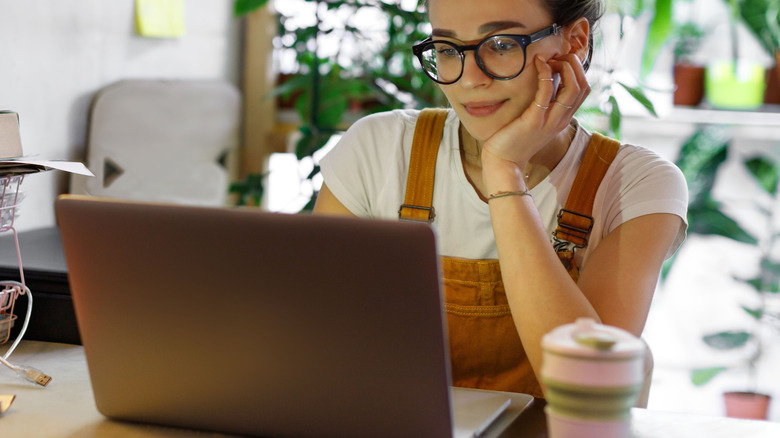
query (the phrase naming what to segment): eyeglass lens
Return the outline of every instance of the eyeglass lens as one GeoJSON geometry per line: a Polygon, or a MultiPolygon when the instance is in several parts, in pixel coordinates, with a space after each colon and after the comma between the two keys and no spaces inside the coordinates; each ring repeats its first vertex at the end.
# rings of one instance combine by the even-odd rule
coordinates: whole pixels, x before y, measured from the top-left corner
{"type": "MultiPolygon", "coordinates": [[[[525,63],[525,51],[523,46],[512,38],[503,36],[495,36],[480,42],[476,49],[477,62],[484,72],[495,78],[510,78],[516,76],[523,70],[525,63]]],[[[461,76],[464,64],[464,56],[453,43],[437,41],[432,43],[421,52],[422,65],[426,72],[436,81],[446,83],[455,81],[461,76]]]]}

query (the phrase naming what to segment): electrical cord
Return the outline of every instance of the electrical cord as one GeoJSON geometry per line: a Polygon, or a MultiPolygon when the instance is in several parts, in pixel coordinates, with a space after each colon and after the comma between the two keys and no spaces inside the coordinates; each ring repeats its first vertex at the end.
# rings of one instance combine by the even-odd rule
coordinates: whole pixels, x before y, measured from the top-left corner
{"type": "Polygon", "coordinates": [[[23,337],[27,329],[31,315],[33,302],[31,290],[21,283],[14,281],[0,281],[0,285],[5,286],[7,291],[9,287],[17,290],[20,295],[27,295],[28,303],[24,322],[18,336],[6,352],[0,359],[0,363],[11,369],[19,376],[31,382],[44,387],[53,379],[41,371],[33,367],[25,365],[16,365],[12,364],[7,360],[16,348],[23,337]]]}

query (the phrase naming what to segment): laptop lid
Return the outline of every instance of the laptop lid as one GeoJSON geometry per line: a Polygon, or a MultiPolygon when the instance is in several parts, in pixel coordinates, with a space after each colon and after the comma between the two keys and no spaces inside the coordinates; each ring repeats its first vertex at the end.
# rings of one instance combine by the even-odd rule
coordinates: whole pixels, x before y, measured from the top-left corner
{"type": "Polygon", "coordinates": [[[396,437],[401,436],[452,437],[449,391],[449,371],[434,232],[426,225],[403,222],[271,213],[249,210],[139,203],[64,195],[57,200],[55,207],[68,269],[74,304],[98,411],[109,418],[249,435],[284,436],[396,437]]]}

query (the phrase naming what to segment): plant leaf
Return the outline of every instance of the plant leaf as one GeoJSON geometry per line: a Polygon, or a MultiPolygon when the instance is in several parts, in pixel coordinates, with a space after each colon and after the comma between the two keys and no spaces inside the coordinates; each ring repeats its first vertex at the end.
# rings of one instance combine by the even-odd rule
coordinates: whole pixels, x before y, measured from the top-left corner
{"type": "Polygon", "coordinates": [[[751,244],[757,244],[757,239],[752,236],[739,226],[734,220],[727,216],[718,209],[717,203],[708,197],[706,202],[699,205],[690,205],[688,212],[689,233],[695,233],[705,235],[717,235],[725,237],[741,242],[751,244]]]}
{"type": "Polygon", "coordinates": [[[719,127],[708,126],[697,129],[692,136],[687,139],[682,146],[676,163],[683,173],[688,183],[690,206],[700,206],[711,203],[717,205],[710,197],[718,171],[722,163],[726,160],[729,141],[725,131],[719,127]]]}
{"type": "Polygon", "coordinates": [[[740,307],[751,316],[757,320],[759,320],[762,318],[764,313],[762,309],[751,309],[744,306],[740,307]]]}
{"type": "Polygon", "coordinates": [[[611,108],[609,116],[609,124],[611,133],[614,135],[615,139],[620,140],[620,133],[622,117],[619,107],[618,103],[614,95],[610,95],[608,100],[610,104],[611,108]]]}
{"type": "Polygon", "coordinates": [[[716,350],[730,350],[744,346],[752,337],[752,335],[744,331],[727,331],[723,332],[707,335],[702,338],[705,343],[716,350]]]}
{"type": "Polygon", "coordinates": [[[649,29],[642,60],[640,77],[644,80],[652,69],[659,52],[665,43],[672,27],[672,0],[655,0],[655,11],[649,29]]]}
{"type": "Polygon", "coordinates": [[[620,85],[629,92],[629,94],[647,109],[654,117],[658,117],[656,112],[652,103],[645,95],[642,89],[638,87],[632,87],[622,82],[619,81],[616,83],[620,85]]]}
{"type": "Polygon", "coordinates": [[[717,375],[726,370],[726,367],[711,367],[709,368],[699,369],[691,371],[691,382],[696,386],[702,386],[708,382],[717,375]]]}
{"type": "Polygon", "coordinates": [[[234,5],[234,16],[240,16],[249,13],[264,6],[269,0],[235,0],[234,5]]]}
{"type": "Polygon", "coordinates": [[[745,165],[749,171],[755,178],[761,187],[770,194],[774,196],[777,191],[778,177],[779,173],[777,164],[773,161],[762,157],[757,157],[745,161],[745,165]]]}

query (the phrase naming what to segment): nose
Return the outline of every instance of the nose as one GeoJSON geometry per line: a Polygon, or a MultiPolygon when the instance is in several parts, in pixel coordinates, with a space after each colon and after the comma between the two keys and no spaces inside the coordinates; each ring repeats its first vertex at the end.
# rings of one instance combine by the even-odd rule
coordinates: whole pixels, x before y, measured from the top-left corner
{"type": "Polygon", "coordinates": [[[492,80],[480,67],[477,62],[476,56],[476,52],[472,50],[464,53],[463,74],[458,82],[464,87],[471,88],[488,84],[492,80]]]}

